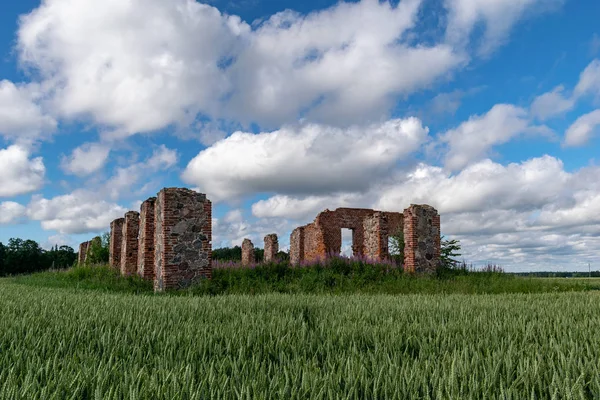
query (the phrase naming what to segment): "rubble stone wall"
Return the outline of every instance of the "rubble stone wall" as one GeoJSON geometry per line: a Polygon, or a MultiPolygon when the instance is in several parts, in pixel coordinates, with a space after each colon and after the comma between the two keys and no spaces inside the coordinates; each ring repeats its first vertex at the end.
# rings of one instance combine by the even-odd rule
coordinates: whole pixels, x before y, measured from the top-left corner
{"type": "Polygon", "coordinates": [[[137,271],[138,275],[147,280],[154,280],[154,232],[155,226],[154,219],[156,197],[152,197],[142,202],[140,209],[140,215],[138,243],[137,271]]]}
{"type": "Polygon", "coordinates": [[[264,262],[266,263],[270,262],[275,261],[277,253],[279,252],[278,239],[277,234],[269,234],[264,237],[264,262]]]}
{"type": "Polygon", "coordinates": [[[120,270],[121,264],[122,237],[123,231],[124,218],[119,218],[114,220],[110,224],[109,263],[110,267],[120,270]]]}
{"type": "Polygon", "coordinates": [[[290,248],[289,252],[291,265],[299,265],[304,258],[304,227],[298,227],[293,230],[290,237],[290,248]]]}
{"type": "Polygon", "coordinates": [[[125,276],[135,274],[137,270],[138,246],[139,222],[139,213],[134,211],[130,211],[125,214],[122,235],[121,264],[121,274],[125,276]]]}
{"type": "Polygon", "coordinates": [[[421,272],[430,273],[435,271],[439,267],[441,247],[440,228],[440,217],[437,211],[433,207],[426,205],[412,205],[404,211],[404,238],[405,242],[404,259],[404,269],[408,272],[421,272]]]}
{"type": "Polygon", "coordinates": [[[155,272],[154,285],[155,291],[186,288],[204,278],[210,279],[212,275],[211,257],[212,223],[212,205],[205,195],[188,189],[180,188],[164,188],[158,194],[155,205],[154,260],[155,272]]]}
{"type": "Polygon", "coordinates": [[[86,261],[87,251],[90,243],[91,242],[88,241],[80,243],[79,248],[78,259],[78,263],[79,265],[83,265],[86,261]]]}
{"type": "Polygon", "coordinates": [[[250,239],[244,239],[242,243],[241,249],[242,253],[242,265],[243,265],[247,266],[255,262],[254,246],[250,239]]]}

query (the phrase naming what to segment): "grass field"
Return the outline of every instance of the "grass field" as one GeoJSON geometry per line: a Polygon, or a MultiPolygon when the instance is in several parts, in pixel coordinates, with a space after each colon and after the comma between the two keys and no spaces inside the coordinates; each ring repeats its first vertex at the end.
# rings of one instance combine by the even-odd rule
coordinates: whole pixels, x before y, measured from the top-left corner
{"type": "Polygon", "coordinates": [[[207,296],[154,296],[99,290],[70,289],[18,283],[13,279],[0,279],[0,399],[132,399],[271,398],[301,399],[378,398],[585,399],[600,398],[600,294],[596,291],[534,294],[450,295],[287,294],[207,296]]]}

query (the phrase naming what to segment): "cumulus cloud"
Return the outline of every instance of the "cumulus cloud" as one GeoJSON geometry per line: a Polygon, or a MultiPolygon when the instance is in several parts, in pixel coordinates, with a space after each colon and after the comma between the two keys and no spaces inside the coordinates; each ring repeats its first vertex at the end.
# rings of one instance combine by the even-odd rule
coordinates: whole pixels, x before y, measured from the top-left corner
{"type": "Polygon", "coordinates": [[[39,195],[34,196],[27,207],[27,215],[32,220],[41,221],[41,225],[44,230],[54,230],[61,234],[72,234],[98,232],[108,230],[111,221],[124,215],[127,210],[119,205],[99,199],[97,193],[83,190],[78,190],[70,194],[62,195],[47,199],[39,195]]]}
{"type": "Polygon", "coordinates": [[[79,176],[85,176],[95,172],[104,166],[110,152],[110,148],[105,145],[97,143],[87,143],[74,149],[69,157],[62,156],[61,166],[64,171],[71,174],[79,176]]]}
{"type": "Polygon", "coordinates": [[[579,81],[574,90],[574,96],[578,97],[583,96],[587,94],[591,94],[596,96],[600,96],[600,59],[595,59],[588,65],[580,75],[579,81]]]}
{"type": "Polygon", "coordinates": [[[428,136],[428,129],[416,118],[392,120],[363,127],[355,126],[345,129],[315,124],[310,124],[293,127],[285,127],[276,131],[257,134],[238,132],[202,151],[190,162],[182,175],[183,180],[198,187],[202,191],[210,194],[215,201],[233,198],[248,194],[261,192],[296,193],[318,193],[367,189],[374,178],[388,172],[398,161],[406,158],[423,144],[428,136]]]}
{"type": "Polygon", "coordinates": [[[446,33],[447,40],[454,45],[466,46],[469,42],[472,34],[480,23],[485,27],[478,48],[479,55],[488,55],[506,40],[513,26],[528,13],[533,12],[539,13],[560,6],[565,0],[497,0],[493,1],[485,0],[445,0],[445,5],[448,10],[448,21],[446,33]]]}
{"type": "Polygon", "coordinates": [[[51,133],[56,129],[57,123],[55,119],[44,112],[36,100],[39,95],[39,88],[34,85],[22,85],[18,86],[7,80],[0,80],[0,134],[6,138],[19,142],[26,143],[36,140],[46,134],[51,133]]]}
{"type": "Polygon", "coordinates": [[[580,117],[566,130],[564,142],[565,146],[581,146],[586,144],[597,130],[597,129],[600,124],[600,109],[598,109],[580,117]]]}
{"type": "Polygon", "coordinates": [[[497,104],[485,114],[470,117],[468,121],[464,122],[456,128],[448,131],[440,135],[439,142],[447,146],[448,150],[445,157],[445,166],[452,170],[459,170],[471,162],[486,157],[490,149],[495,145],[506,143],[519,134],[538,131],[541,127],[534,127],[530,125],[528,113],[525,109],[508,104],[497,104]]]}
{"type": "Polygon", "coordinates": [[[467,61],[466,55],[443,43],[431,45],[408,42],[405,34],[417,25],[421,0],[406,0],[393,7],[390,3],[369,0],[353,3],[340,3],[328,9],[303,15],[288,11],[273,15],[253,29],[238,17],[225,15],[213,7],[191,0],[107,1],[99,5],[94,1],[47,0],[32,12],[22,17],[18,34],[18,48],[21,62],[39,73],[52,96],[50,103],[57,114],[67,118],[85,117],[102,126],[106,126],[113,137],[160,129],[173,124],[190,125],[199,113],[215,118],[228,118],[247,124],[253,121],[269,128],[298,120],[298,116],[310,116],[315,121],[347,124],[359,121],[380,119],[393,104],[392,96],[409,94],[436,81],[467,61]]]}
{"type": "Polygon", "coordinates": [[[0,171],[3,171],[0,175],[0,197],[9,197],[29,193],[37,190],[41,188],[44,182],[45,168],[42,157],[38,157],[30,159],[30,152],[25,148],[18,145],[12,145],[5,149],[0,149],[0,171]]]}
{"type": "Polygon", "coordinates": [[[15,202],[8,201],[6,202],[0,202],[0,225],[14,224],[22,219],[25,215],[26,211],[26,207],[20,204],[15,202]]]}

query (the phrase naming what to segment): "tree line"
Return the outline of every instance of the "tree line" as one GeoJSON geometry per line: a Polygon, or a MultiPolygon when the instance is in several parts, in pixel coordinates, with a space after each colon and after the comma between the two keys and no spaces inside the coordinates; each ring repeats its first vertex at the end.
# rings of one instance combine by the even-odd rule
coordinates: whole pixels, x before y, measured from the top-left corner
{"type": "Polygon", "coordinates": [[[77,259],[77,253],[69,246],[55,246],[48,250],[43,249],[35,240],[25,240],[17,238],[10,238],[7,244],[0,243],[0,276],[29,273],[52,269],[62,269],[70,267],[74,265],[77,259]]]}

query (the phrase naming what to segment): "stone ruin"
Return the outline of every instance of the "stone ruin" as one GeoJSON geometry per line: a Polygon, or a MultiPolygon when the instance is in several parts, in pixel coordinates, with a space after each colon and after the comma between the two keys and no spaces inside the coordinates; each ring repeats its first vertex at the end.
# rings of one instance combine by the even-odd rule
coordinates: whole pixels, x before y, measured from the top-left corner
{"type": "Polygon", "coordinates": [[[244,239],[242,243],[241,250],[241,256],[242,260],[241,261],[242,265],[247,266],[255,262],[254,246],[250,239],[244,239]]]}
{"type": "Polygon", "coordinates": [[[91,241],[87,241],[80,244],[79,248],[78,259],[78,263],[81,264],[85,264],[88,260],[88,259],[93,253],[93,248],[92,244],[96,243],[99,246],[101,246],[101,238],[98,236],[91,241]]]}
{"type": "MultiPolygon", "coordinates": [[[[109,264],[124,275],[136,274],[154,282],[155,291],[186,288],[202,279],[210,279],[212,275],[211,253],[212,229],[212,204],[206,195],[182,188],[164,188],[155,196],[141,203],[140,212],[128,211],[123,218],[114,219],[110,225],[109,264]]],[[[360,256],[376,261],[389,259],[388,238],[400,230],[404,236],[404,267],[406,272],[434,272],[439,265],[440,253],[440,216],[432,206],[413,204],[402,213],[353,208],[339,208],[334,211],[326,210],[317,215],[313,222],[293,230],[290,237],[290,262],[294,265],[323,259],[330,255],[340,255],[342,242],[341,228],[352,229],[352,251],[354,256],[360,256]]],[[[279,250],[277,234],[269,234],[264,237],[264,262],[274,261],[279,250]]],[[[242,264],[249,265],[255,261],[254,246],[249,239],[244,239],[242,246],[242,264]]],[[[78,261],[81,265],[86,262],[92,241],[80,243],[78,261]]]]}
{"type": "Polygon", "coordinates": [[[278,238],[276,234],[269,234],[264,237],[264,262],[266,263],[276,261],[276,256],[279,251],[278,238]]]}
{"type": "Polygon", "coordinates": [[[435,209],[426,205],[412,205],[402,213],[378,211],[370,209],[346,208],[339,208],[334,211],[326,210],[318,215],[312,223],[296,228],[292,233],[290,239],[290,261],[294,266],[304,262],[313,262],[331,255],[340,255],[342,240],[341,229],[352,229],[352,256],[365,257],[374,261],[389,259],[388,238],[397,232],[402,231],[404,235],[404,267],[406,272],[433,272],[439,266],[440,250],[440,217],[435,209]]]}

